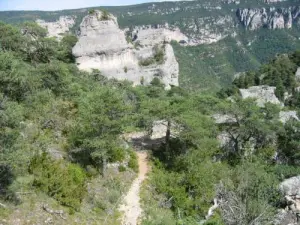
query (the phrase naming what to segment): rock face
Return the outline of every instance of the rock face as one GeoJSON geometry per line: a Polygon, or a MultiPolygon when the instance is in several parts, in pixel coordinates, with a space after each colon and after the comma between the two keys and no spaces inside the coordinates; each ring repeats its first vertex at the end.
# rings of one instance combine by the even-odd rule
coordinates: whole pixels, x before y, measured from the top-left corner
{"type": "MultiPolygon", "coordinates": [[[[150,136],[149,136],[151,140],[155,140],[165,138],[166,136],[167,130],[167,126],[168,124],[166,120],[161,120],[157,121],[154,121],[152,127],[151,131],[150,136]]],[[[172,123],[170,129],[170,133],[171,137],[174,137],[179,134],[180,130],[180,129],[177,124],[172,123]]]]}
{"type": "Polygon", "coordinates": [[[212,116],[215,121],[216,124],[232,124],[237,123],[237,120],[233,115],[215,114],[212,116]]]}
{"type": "Polygon", "coordinates": [[[75,18],[72,16],[61,16],[58,21],[54,22],[47,22],[43,20],[36,20],[37,23],[42,27],[48,30],[48,37],[55,37],[59,39],[61,39],[65,33],[69,32],[71,28],[75,25],[75,18]]]}
{"type": "MultiPolygon", "coordinates": [[[[256,30],[263,27],[266,27],[270,29],[277,29],[292,28],[293,24],[297,24],[299,21],[300,7],[296,7],[282,8],[277,9],[273,8],[247,9],[238,9],[237,16],[245,28],[251,30],[256,30]]],[[[269,1],[272,3],[273,1],[269,1]]]]}
{"type": "Polygon", "coordinates": [[[149,25],[139,26],[135,27],[131,33],[132,39],[133,37],[134,42],[139,42],[141,46],[146,46],[150,45],[152,46],[156,44],[160,44],[164,42],[170,42],[173,40],[184,43],[188,44],[189,42],[189,38],[181,32],[179,28],[170,28],[168,23],[167,23],[163,25],[149,25]]]}
{"type": "Polygon", "coordinates": [[[243,99],[252,98],[256,99],[257,105],[261,107],[262,107],[266,104],[264,103],[282,104],[281,103],[275,94],[276,87],[272,87],[264,85],[262,86],[253,86],[247,89],[240,89],[240,93],[243,99]]]}
{"type": "Polygon", "coordinates": [[[167,89],[173,86],[178,86],[179,66],[174,54],[172,46],[167,43],[166,36],[170,39],[171,35],[164,35],[159,32],[141,32],[135,41],[139,43],[134,45],[126,41],[125,32],[119,29],[117,19],[111,14],[107,20],[101,20],[102,12],[98,11],[85,17],[80,26],[80,33],[79,40],[73,49],[73,53],[76,58],[77,66],[83,70],[90,71],[93,69],[99,69],[105,77],[132,81],[134,85],[148,85],[156,77],[160,79],[167,89]],[[155,61],[154,57],[157,53],[158,49],[163,52],[163,56],[160,62],[155,61]]]}
{"type": "Polygon", "coordinates": [[[300,176],[295,176],[297,177],[292,177],[283,181],[280,185],[280,189],[285,196],[287,195],[292,196],[296,196],[296,195],[300,196],[300,176]]]}
{"type": "Polygon", "coordinates": [[[283,123],[285,123],[292,119],[295,120],[299,121],[299,119],[297,115],[297,112],[295,111],[281,111],[279,115],[279,120],[283,123]]]}
{"type": "Polygon", "coordinates": [[[295,77],[297,81],[300,81],[300,68],[299,66],[296,72],[295,77]]]}
{"type": "Polygon", "coordinates": [[[286,224],[298,224],[296,219],[295,218],[297,218],[300,212],[300,176],[295,176],[297,177],[292,177],[283,181],[279,186],[279,188],[282,193],[285,197],[286,204],[287,206],[285,210],[281,213],[282,217],[282,220],[278,223],[277,224],[285,225],[286,224]],[[291,223],[285,223],[284,220],[286,220],[291,223]],[[286,219],[289,218],[289,220],[286,219]],[[294,217],[294,221],[293,220],[294,217]]]}

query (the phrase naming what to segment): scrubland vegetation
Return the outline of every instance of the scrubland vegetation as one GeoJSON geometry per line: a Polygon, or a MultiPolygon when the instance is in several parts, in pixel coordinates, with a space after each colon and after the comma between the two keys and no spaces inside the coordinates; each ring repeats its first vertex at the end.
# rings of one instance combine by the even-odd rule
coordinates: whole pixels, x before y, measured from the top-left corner
{"type": "Polygon", "coordinates": [[[221,90],[218,94],[199,92],[190,92],[177,86],[167,92],[157,78],[148,86],[131,87],[131,83],[109,80],[96,71],[91,74],[79,71],[75,65],[71,50],[76,41],[76,37],[66,35],[61,42],[51,38],[47,38],[45,30],[32,23],[21,24],[17,27],[1,23],[0,30],[0,201],[6,208],[0,206],[0,218],[5,218],[8,222],[13,217],[28,218],[14,213],[15,207],[25,210],[35,209],[38,201],[50,202],[51,207],[62,207],[69,212],[70,221],[60,223],[67,224],[79,219],[80,223],[101,224],[115,224],[119,215],[115,210],[120,198],[137,170],[136,156],[120,137],[123,133],[136,130],[150,130],[154,120],[166,120],[169,128],[171,124],[177,124],[180,131],[172,136],[168,131],[163,145],[152,151],[152,171],[142,193],[145,215],[143,223],[147,225],[168,224],[197,224],[202,221],[205,225],[238,224],[271,224],[277,209],[282,205],[282,198],[277,186],[283,179],[299,174],[300,122],[292,120],[284,124],[278,120],[279,106],[268,104],[263,108],[258,107],[253,100],[241,100],[236,89],[261,84],[277,86],[277,96],[283,101],[283,94],[287,91],[294,95],[285,100],[288,107],[299,111],[299,94],[294,90],[298,85],[295,75],[296,70],[300,65],[300,56],[299,52],[290,55],[280,56],[258,70],[239,77],[230,88],[221,90]],[[211,116],[215,113],[233,115],[237,123],[217,125],[211,116]],[[221,205],[209,219],[205,220],[208,210],[217,196],[222,196],[226,203],[221,205]],[[230,145],[220,146],[217,137],[223,130],[230,134],[230,145]],[[107,166],[113,163],[126,161],[128,166],[121,166],[113,171],[107,166]],[[230,212],[227,207],[234,207],[236,211],[230,212]],[[22,193],[30,192],[29,196],[23,197],[22,193]],[[229,95],[234,101],[228,100],[229,95]]]}

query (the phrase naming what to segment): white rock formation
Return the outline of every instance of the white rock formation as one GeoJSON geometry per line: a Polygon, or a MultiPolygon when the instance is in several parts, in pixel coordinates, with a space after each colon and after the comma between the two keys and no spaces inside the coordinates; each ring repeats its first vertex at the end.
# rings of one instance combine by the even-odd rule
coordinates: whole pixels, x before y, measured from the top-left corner
{"type": "Polygon", "coordinates": [[[300,196],[300,176],[294,176],[296,177],[292,177],[283,181],[279,186],[280,189],[284,195],[296,196],[296,195],[300,196]]]}
{"type": "Polygon", "coordinates": [[[73,49],[73,53],[76,58],[76,61],[79,68],[83,70],[90,71],[93,69],[99,69],[105,77],[126,80],[133,82],[134,85],[138,85],[143,84],[148,86],[155,76],[162,81],[168,90],[171,86],[178,86],[179,66],[174,54],[172,46],[164,42],[167,41],[155,32],[151,35],[142,34],[137,40],[144,45],[136,48],[131,44],[127,43],[124,31],[120,30],[116,18],[112,14],[108,20],[101,20],[102,13],[97,10],[94,14],[86,16],[83,20],[80,26],[80,32],[79,40],[73,49]],[[152,63],[146,66],[141,66],[140,61],[153,57],[155,53],[155,47],[157,46],[164,51],[163,63],[152,63]]]}
{"type": "Polygon", "coordinates": [[[279,188],[282,193],[285,197],[286,202],[290,211],[295,214],[299,214],[300,212],[300,176],[296,176],[285,180],[279,185],[279,188]]]}
{"type": "Polygon", "coordinates": [[[215,114],[212,116],[215,121],[216,124],[233,124],[237,122],[236,118],[234,116],[230,115],[219,114],[215,114]]]}
{"type": "Polygon", "coordinates": [[[282,123],[286,123],[287,122],[291,119],[293,119],[299,121],[299,119],[297,115],[297,112],[295,111],[281,111],[279,115],[279,119],[282,123]]]}
{"type": "MultiPolygon", "coordinates": [[[[296,24],[299,18],[300,8],[298,7],[280,8],[276,9],[272,7],[270,8],[265,8],[243,9],[238,9],[237,14],[238,18],[245,28],[251,30],[255,30],[263,27],[267,27],[270,29],[277,29],[292,28],[293,24],[296,24]]],[[[270,3],[275,2],[279,2],[279,0],[266,0],[270,3]]]]}
{"type": "Polygon", "coordinates": [[[260,86],[253,86],[247,89],[240,89],[240,93],[243,99],[252,98],[256,99],[257,106],[264,107],[265,103],[281,104],[281,103],[275,94],[276,87],[272,87],[264,85],[260,86]]]}
{"type": "Polygon", "coordinates": [[[232,137],[225,131],[221,132],[219,135],[218,133],[217,139],[219,143],[219,145],[221,148],[226,147],[233,148],[233,144],[231,143],[232,137]]]}
{"type": "MultiPolygon", "coordinates": [[[[166,120],[158,120],[160,121],[155,121],[153,122],[151,132],[149,137],[152,141],[153,140],[164,138],[166,137],[167,130],[167,126],[168,124],[166,120]]],[[[170,132],[171,137],[174,137],[178,135],[180,131],[180,127],[177,125],[173,123],[171,123],[170,132]]]]}
{"type": "Polygon", "coordinates": [[[39,19],[35,21],[42,27],[48,30],[48,37],[55,37],[59,39],[61,39],[65,33],[69,32],[71,28],[75,25],[75,18],[72,16],[61,16],[58,21],[54,22],[48,22],[39,19]]]}
{"type": "Polygon", "coordinates": [[[188,45],[189,41],[189,38],[181,32],[179,28],[170,29],[168,28],[168,24],[165,24],[165,26],[155,28],[149,25],[150,26],[145,26],[135,27],[133,33],[132,31],[132,35],[137,37],[138,38],[134,41],[137,42],[137,41],[143,46],[152,46],[156,44],[160,44],[166,42],[170,42],[174,40],[178,42],[183,41],[187,43],[188,45]]]}
{"type": "Polygon", "coordinates": [[[296,81],[300,81],[300,67],[298,67],[298,68],[295,75],[296,81]]]}

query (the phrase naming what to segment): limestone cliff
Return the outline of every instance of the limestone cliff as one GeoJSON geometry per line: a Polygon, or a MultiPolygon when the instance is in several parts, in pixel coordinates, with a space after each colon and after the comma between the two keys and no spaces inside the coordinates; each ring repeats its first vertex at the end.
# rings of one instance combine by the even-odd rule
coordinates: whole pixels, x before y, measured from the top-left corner
{"type": "Polygon", "coordinates": [[[59,39],[61,39],[65,33],[69,32],[71,28],[75,25],[75,17],[73,16],[61,16],[58,21],[52,22],[48,22],[39,19],[35,21],[42,27],[48,30],[48,37],[55,37],[59,39]]]}
{"type": "Polygon", "coordinates": [[[245,28],[251,30],[255,30],[264,27],[271,29],[281,29],[288,28],[286,29],[292,28],[293,25],[299,26],[300,18],[300,7],[278,8],[270,7],[272,8],[265,8],[243,9],[238,9],[237,14],[238,18],[245,28]]]}
{"type": "Polygon", "coordinates": [[[95,11],[95,13],[87,15],[83,20],[80,26],[80,33],[79,40],[73,49],[73,53],[76,58],[77,66],[83,70],[90,71],[93,69],[99,69],[105,77],[126,80],[133,82],[134,86],[142,84],[147,85],[156,77],[160,79],[164,83],[166,88],[170,88],[171,85],[178,86],[178,82],[179,66],[176,60],[172,47],[168,42],[163,33],[158,34],[156,31],[146,35],[141,32],[135,39],[134,46],[126,37],[125,32],[119,29],[117,18],[109,14],[109,18],[103,19],[102,11],[95,11]],[[159,62],[155,60],[158,48],[163,54],[159,62]]]}

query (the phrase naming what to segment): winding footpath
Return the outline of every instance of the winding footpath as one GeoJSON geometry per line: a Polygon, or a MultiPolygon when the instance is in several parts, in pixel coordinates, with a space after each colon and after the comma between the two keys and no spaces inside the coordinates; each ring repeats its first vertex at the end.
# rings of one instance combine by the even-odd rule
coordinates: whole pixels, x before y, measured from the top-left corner
{"type": "Polygon", "coordinates": [[[130,188],[127,194],[124,198],[123,200],[123,204],[120,206],[119,211],[123,213],[123,215],[121,225],[138,225],[139,223],[139,219],[141,216],[143,211],[141,207],[140,200],[140,189],[143,182],[147,177],[147,174],[149,170],[148,160],[148,156],[147,152],[143,151],[139,152],[137,152],[138,159],[139,169],[138,177],[135,179],[130,188]]]}

